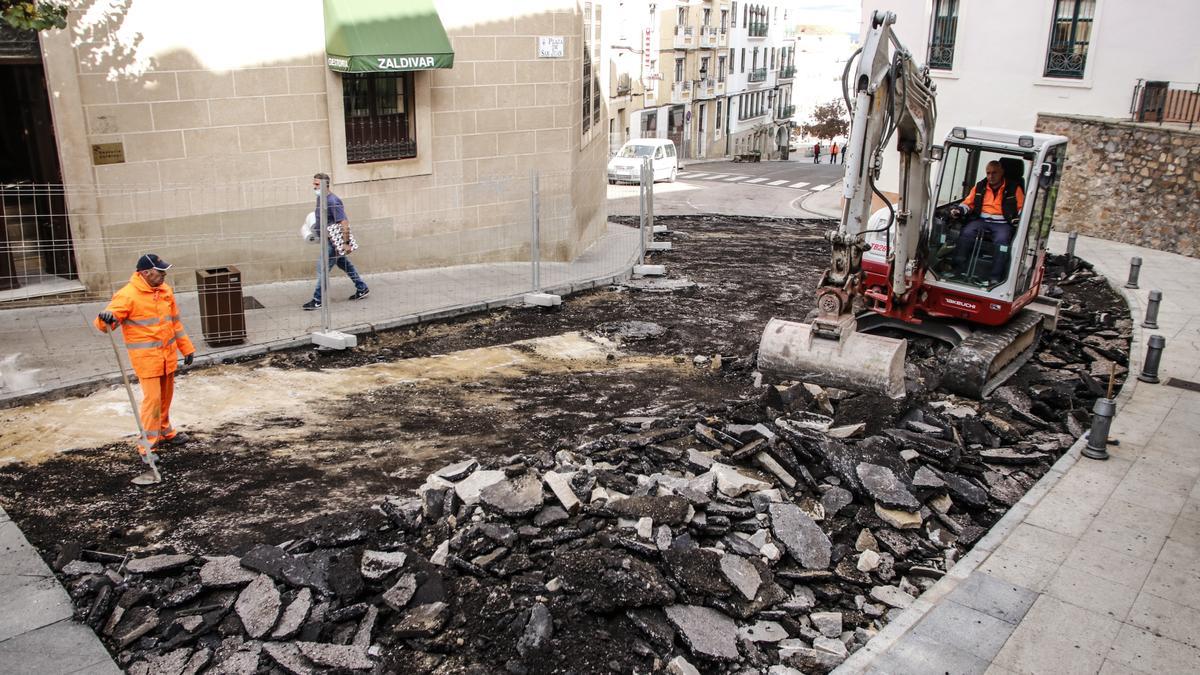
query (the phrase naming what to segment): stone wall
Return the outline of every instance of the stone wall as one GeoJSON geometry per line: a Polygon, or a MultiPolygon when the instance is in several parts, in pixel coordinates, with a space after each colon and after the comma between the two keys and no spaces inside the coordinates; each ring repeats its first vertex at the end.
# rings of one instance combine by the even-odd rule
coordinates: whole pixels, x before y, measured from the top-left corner
{"type": "Polygon", "coordinates": [[[1200,129],[1192,130],[1109,119],[1043,113],[1038,116],[1037,131],[1067,136],[1071,140],[1055,212],[1054,228],[1200,258],[1200,129]]]}

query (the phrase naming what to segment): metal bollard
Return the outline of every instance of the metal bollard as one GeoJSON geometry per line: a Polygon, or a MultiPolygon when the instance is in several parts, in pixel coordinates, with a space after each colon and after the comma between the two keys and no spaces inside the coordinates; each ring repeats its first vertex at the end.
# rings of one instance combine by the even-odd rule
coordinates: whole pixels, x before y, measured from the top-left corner
{"type": "Polygon", "coordinates": [[[1165,347],[1166,341],[1164,337],[1156,334],[1149,338],[1147,350],[1141,373],[1136,377],[1140,381],[1148,383],[1159,383],[1158,371],[1161,361],[1162,353],[1165,347]]]}
{"type": "Polygon", "coordinates": [[[1098,460],[1106,460],[1110,457],[1107,451],[1108,436],[1112,420],[1115,414],[1115,401],[1110,398],[1102,398],[1097,400],[1094,406],[1092,425],[1088,433],[1088,441],[1081,453],[1086,457],[1098,460]]]}
{"type": "Polygon", "coordinates": [[[1135,289],[1139,288],[1138,284],[1138,280],[1142,263],[1142,259],[1136,256],[1131,258],[1129,274],[1125,288],[1130,289],[1135,289]]]}
{"type": "Polygon", "coordinates": [[[1067,269],[1069,274],[1074,268],[1076,242],[1078,236],[1076,232],[1071,232],[1068,236],[1067,249],[1066,247],[1067,269]]]}
{"type": "Polygon", "coordinates": [[[1148,301],[1145,318],[1142,324],[1142,328],[1153,329],[1158,329],[1157,318],[1160,304],[1162,297],[1162,292],[1158,290],[1151,290],[1148,297],[1148,301]]]}

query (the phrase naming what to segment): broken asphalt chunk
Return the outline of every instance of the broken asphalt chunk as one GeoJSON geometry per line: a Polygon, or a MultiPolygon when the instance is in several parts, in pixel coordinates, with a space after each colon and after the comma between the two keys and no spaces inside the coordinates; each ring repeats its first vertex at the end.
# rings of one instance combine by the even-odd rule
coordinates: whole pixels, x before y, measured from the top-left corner
{"type": "Polygon", "coordinates": [[[829,568],[832,545],[830,539],[820,528],[813,519],[793,504],[781,503],[772,503],[768,509],[772,530],[776,538],[783,543],[789,554],[803,566],[810,569],[825,569],[829,568]]]}
{"type": "Polygon", "coordinates": [[[693,653],[708,658],[727,661],[737,660],[740,656],[737,645],[738,630],[736,625],[730,617],[712,608],[692,605],[672,605],[664,609],[668,619],[676,628],[680,637],[693,653]]]}
{"type": "Polygon", "coordinates": [[[888,468],[865,462],[857,464],[856,472],[863,486],[876,502],[888,508],[914,511],[920,509],[920,504],[908,490],[902,481],[888,468]]]}
{"type": "Polygon", "coordinates": [[[249,636],[257,639],[266,634],[276,623],[281,605],[280,593],[269,576],[262,574],[241,592],[235,605],[235,610],[249,636]]]}

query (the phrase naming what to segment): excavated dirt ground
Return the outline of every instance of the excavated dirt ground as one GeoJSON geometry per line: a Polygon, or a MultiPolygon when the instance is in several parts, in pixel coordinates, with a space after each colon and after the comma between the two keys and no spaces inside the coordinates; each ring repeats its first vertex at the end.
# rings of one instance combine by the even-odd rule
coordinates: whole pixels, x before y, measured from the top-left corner
{"type": "MultiPolygon", "coordinates": [[[[512,309],[370,337],[358,351],[337,354],[297,351],[190,373],[177,384],[177,406],[202,405],[211,419],[185,425],[196,440],[162,460],[167,482],[144,490],[127,482],[139,469],[126,442],[57,453],[31,453],[32,460],[0,468],[0,502],[49,562],[68,541],[85,549],[120,554],[145,550],[241,555],[255,545],[311,537],[314,516],[366,509],[388,495],[408,495],[433,471],[464,458],[499,467],[505,457],[571,450],[620,430],[615,418],[658,414],[702,418],[712,410],[761,397],[750,373],[762,327],[772,315],[802,319],[812,305],[814,284],[829,255],[821,234],[829,222],[683,217],[660,220],[671,227],[674,249],[662,257],[672,276],[700,284],[693,290],[659,293],[612,287],[570,297],[559,310],[512,309]],[[605,325],[632,320],[658,323],[666,332],[650,339],[612,342],[605,325]],[[223,386],[232,405],[219,406],[223,386]]],[[[522,627],[512,625],[511,595],[466,574],[446,576],[455,628],[412,649],[389,651],[381,667],[390,672],[492,672],[513,655],[511,647],[522,627]]],[[[554,605],[554,650],[524,666],[532,672],[644,672],[651,657],[629,653],[638,633],[631,625],[567,605],[554,605]]],[[[1061,288],[1073,321],[1093,321],[1100,313],[1128,317],[1120,298],[1099,279],[1061,288]]],[[[876,397],[858,396],[837,405],[836,424],[867,422],[867,434],[896,424],[898,416],[924,400],[920,394],[903,406],[876,397]]],[[[1081,385],[1064,385],[1060,402],[1043,392],[1031,411],[1048,420],[1059,408],[1087,409],[1078,387],[1097,387],[1095,378],[1080,374],[1081,385]]],[[[106,391],[85,399],[55,402],[57,420],[72,411],[110,410],[123,392],[106,391]]],[[[1087,351],[1079,339],[1056,333],[1040,349],[1039,363],[1053,363],[1053,356],[1087,351]]],[[[928,383],[939,351],[919,339],[910,346],[916,368],[928,383]]],[[[573,559],[566,546],[551,557],[564,556],[555,574],[568,577],[592,558],[573,559]]],[[[1013,390],[1022,390],[1039,376],[1031,364],[1012,379],[1013,390]]],[[[980,511],[978,524],[990,525],[1002,510],[980,511]]],[[[40,409],[15,413],[10,422],[50,413],[40,409]]]]}
{"type": "MultiPolygon", "coordinates": [[[[756,348],[761,330],[771,316],[803,317],[811,307],[816,279],[827,262],[826,222],[694,217],[659,220],[672,226],[674,249],[663,258],[672,278],[685,277],[701,285],[695,290],[660,294],[608,287],[568,298],[560,310],[512,309],[370,337],[351,353],[290,352],[214,370],[248,370],[229,374],[231,387],[254,386],[254,371],[264,368],[327,371],[495,346],[576,331],[592,331],[600,324],[634,319],[658,323],[668,330],[661,337],[622,345],[623,358],[541,372],[537,365],[497,375],[485,369],[379,387],[364,372],[359,393],[297,404],[287,401],[295,392],[273,390],[270,369],[261,375],[265,394],[280,399],[275,410],[217,425],[193,424],[186,429],[196,440],[184,449],[166,453],[162,466],[169,480],[146,491],[128,484],[139,468],[125,442],[59,454],[37,464],[15,464],[0,469],[0,502],[36,547],[50,555],[67,539],[114,551],[165,544],[187,551],[237,550],[254,542],[287,540],[298,523],[323,511],[366,506],[379,497],[416,488],[428,473],[457,459],[575,446],[583,437],[611,432],[611,418],[691,403],[699,410],[746,393],[752,385],[747,361],[756,348]],[[723,355],[723,370],[693,366],[693,356],[723,355]]],[[[190,382],[214,374],[200,370],[178,380],[175,409],[187,410],[190,382]]]]}

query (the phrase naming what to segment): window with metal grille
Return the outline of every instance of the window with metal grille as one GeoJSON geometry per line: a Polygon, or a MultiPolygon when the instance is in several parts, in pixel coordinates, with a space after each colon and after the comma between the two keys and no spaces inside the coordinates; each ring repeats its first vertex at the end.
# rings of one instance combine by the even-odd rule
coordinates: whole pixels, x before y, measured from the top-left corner
{"type": "Polygon", "coordinates": [[[1083,79],[1087,54],[1095,9],[1095,0],[1056,0],[1044,76],[1051,77],[1083,79]]]}
{"type": "Polygon", "coordinates": [[[933,22],[929,47],[928,64],[931,69],[939,69],[948,70],[952,69],[958,16],[958,0],[934,0],[933,22]]]}
{"type": "Polygon", "coordinates": [[[352,164],[410,158],[415,157],[417,152],[414,115],[413,72],[397,73],[348,73],[343,75],[343,92],[347,161],[352,164]]]}

